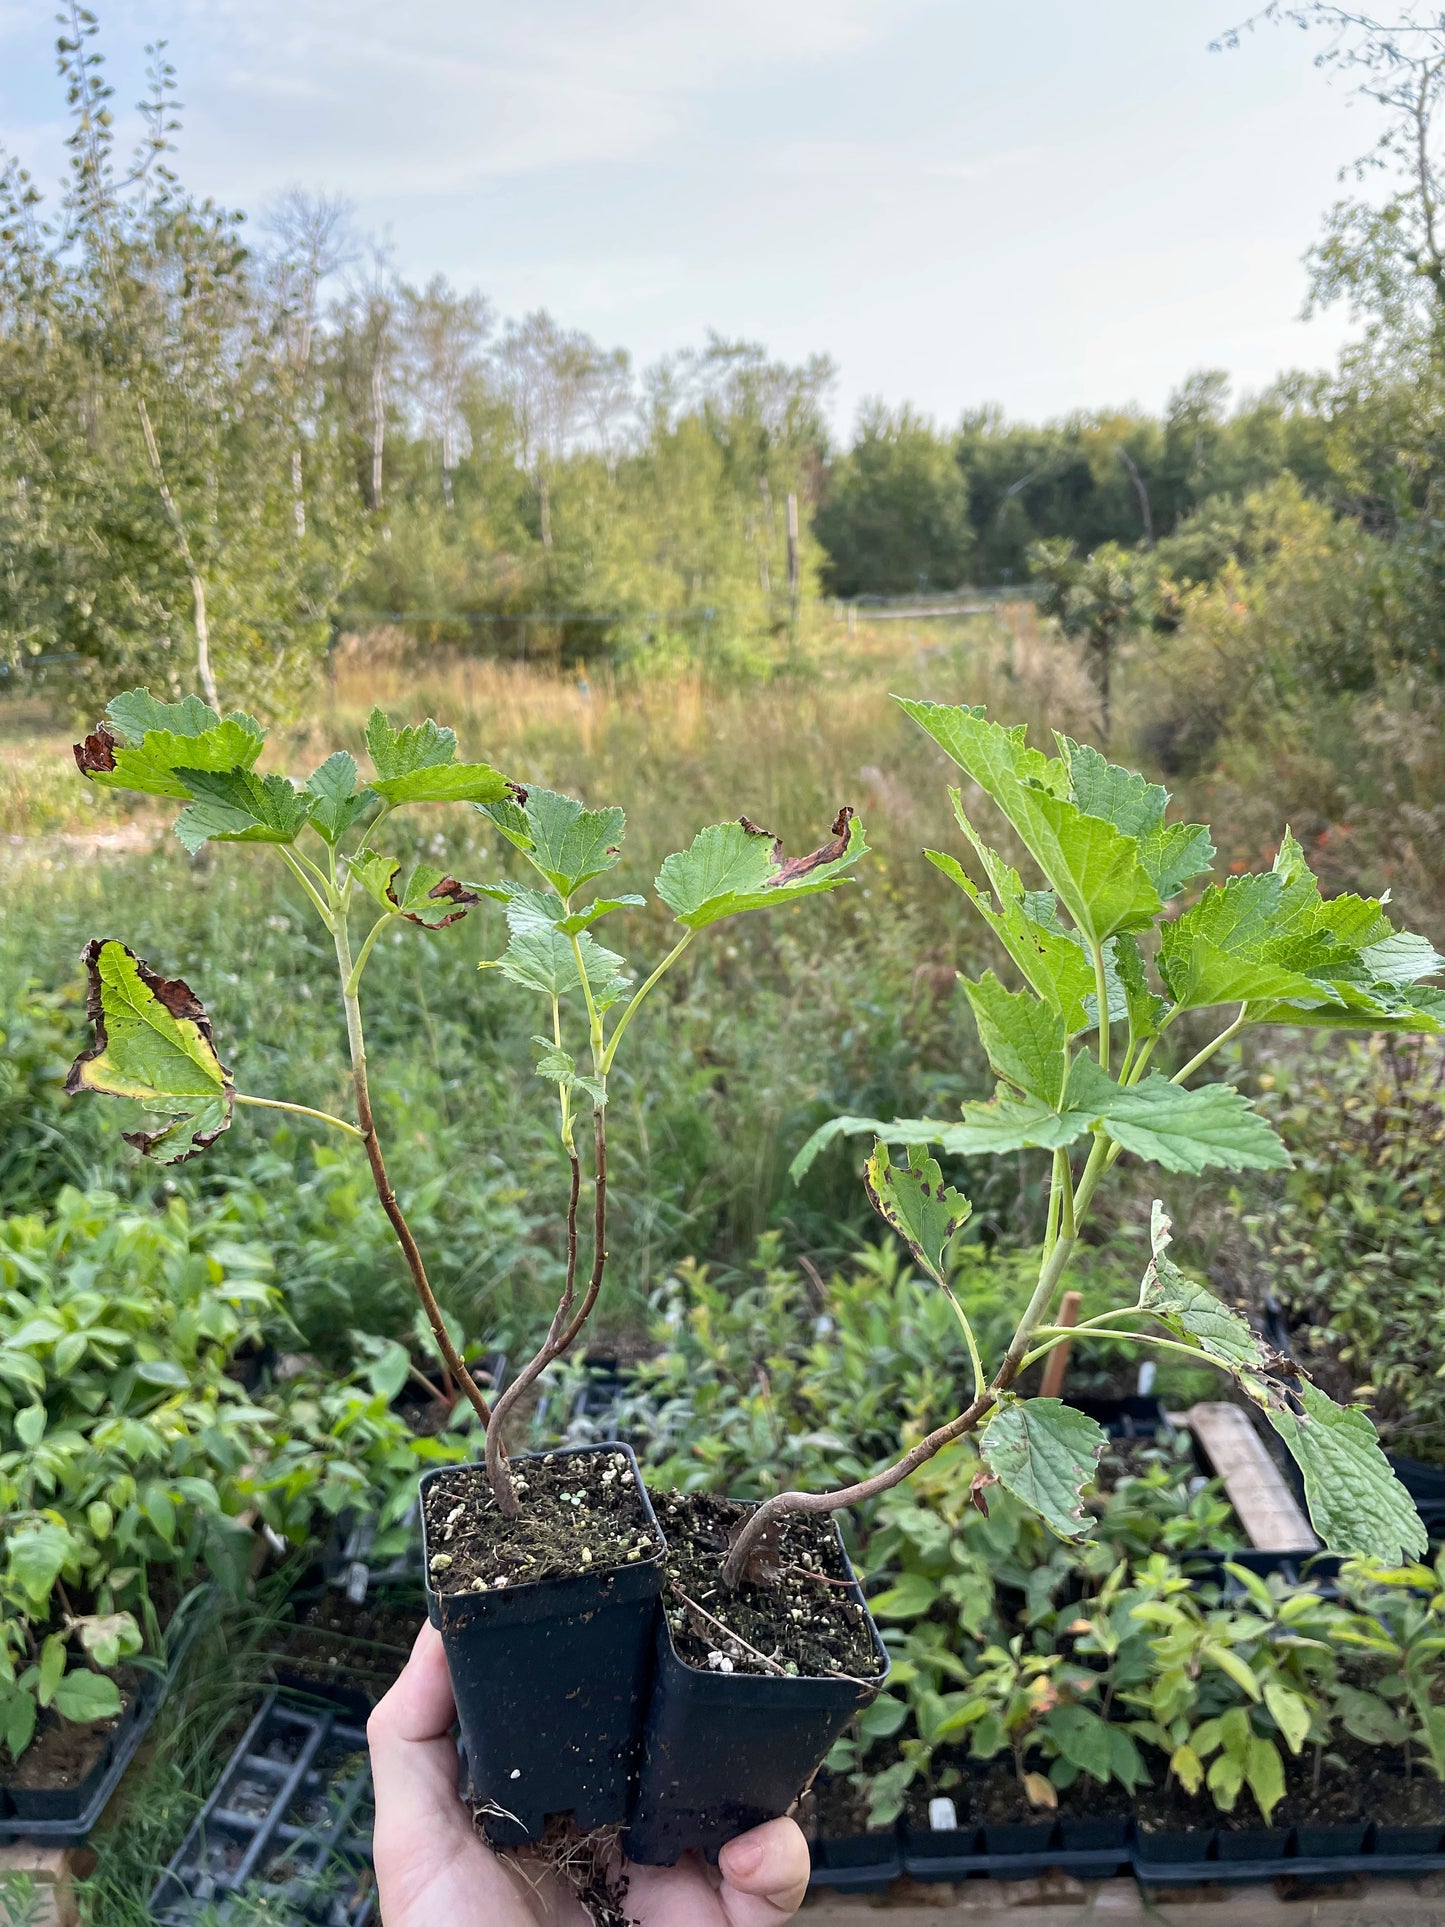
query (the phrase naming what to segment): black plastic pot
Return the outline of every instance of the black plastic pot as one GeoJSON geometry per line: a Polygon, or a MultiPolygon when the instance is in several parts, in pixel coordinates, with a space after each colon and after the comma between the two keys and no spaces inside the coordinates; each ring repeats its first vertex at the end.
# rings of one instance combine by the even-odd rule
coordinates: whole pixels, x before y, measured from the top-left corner
{"type": "Polygon", "coordinates": [[[1256,1861],[1272,1862],[1285,1860],[1292,1834],[1288,1828],[1254,1828],[1238,1829],[1219,1827],[1217,1835],[1217,1856],[1221,1862],[1256,1861]]]}
{"type": "MultiPolygon", "coordinates": [[[[609,1570],[483,1592],[439,1595],[427,1584],[427,1612],[442,1634],[455,1695],[465,1760],[465,1796],[486,1809],[487,1836],[502,1846],[539,1838],[550,1815],[570,1814],[582,1831],[626,1822],[634,1792],[658,1602],[663,1580],[662,1537],[630,1448],[615,1443],[550,1454],[517,1456],[511,1463],[624,1453],[659,1548],[656,1556],[609,1570]]],[[[423,1513],[428,1490],[457,1476],[459,1468],[443,1467],[422,1478],[423,1513]]]]}
{"type": "Polygon", "coordinates": [[[1065,1403],[1095,1420],[1111,1440],[1134,1439],[1141,1438],[1151,1440],[1160,1432],[1172,1437],[1174,1430],[1158,1397],[1136,1395],[1097,1397],[1064,1393],[1065,1403]]]}
{"type": "Polygon", "coordinates": [[[1414,1502],[1429,1533],[1435,1538],[1445,1534],[1445,1469],[1416,1459],[1387,1454],[1390,1465],[1414,1502]]]}
{"type": "Polygon", "coordinates": [[[1070,1819],[1047,1823],[1017,1823],[943,1830],[904,1826],[902,1835],[904,1867],[909,1876],[920,1881],[954,1881],[981,1874],[999,1878],[1025,1878],[1056,1870],[1092,1877],[1105,1877],[1129,1865],[1131,1822],[1123,1816],[1094,1821],[1070,1819]]]}
{"type": "Polygon", "coordinates": [[[1294,1834],[1294,1852],[1296,1857],[1309,1860],[1338,1858],[1359,1855],[1365,1850],[1367,1828],[1364,1820],[1330,1825],[1309,1825],[1296,1827],[1294,1834]]]}
{"type": "Polygon", "coordinates": [[[284,1641],[271,1660],[271,1673],[277,1685],[288,1693],[337,1707],[358,1724],[364,1724],[371,1710],[402,1672],[425,1613],[419,1554],[416,1588],[381,1588],[361,1610],[393,1610],[399,1619],[393,1639],[309,1624],[306,1615],[315,1606],[332,1614],[350,1611],[331,1587],[321,1581],[292,1593],[290,1602],[296,1617],[294,1625],[284,1628],[284,1641]]]}
{"type": "Polygon", "coordinates": [[[374,1880],[370,1872],[371,1786],[364,1733],[330,1712],[292,1707],[272,1693],[252,1721],[207,1802],[150,1897],[150,1913],[162,1927],[178,1927],[226,1913],[232,1896],[261,1901],[279,1919],[316,1923],[318,1927],[367,1927],[377,1919],[374,1880]]]}
{"type": "MultiPolygon", "coordinates": [[[[868,1683],[843,1678],[731,1673],[694,1668],[677,1654],[664,1613],[656,1627],[656,1667],[648,1713],[638,1796],[627,1838],[628,1855],[642,1864],[673,1864],[684,1851],[697,1850],[713,1858],[728,1838],[787,1812],[847,1723],[874,1699],[886,1680],[890,1660],[870,1615],[866,1619],[881,1671],[868,1683]]],[[[839,1594],[868,1611],[834,1523],[831,1528],[849,1587],[839,1594]]]]}
{"type": "Polygon", "coordinates": [[[1377,1823],[1373,1830],[1372,1850],[1376,1857],[1401,1857],[1438,1856],[1441,1851],[1443,1830],[1439,1825],[1423,1826],[1395,1826],[1377,1823]]]}
{"type": "Polygon", "coordinates": [[[208,1589],[193,1594],[172,1619],[166,1633],[167,1655],[164,1673],[146,1672],[95,1767],[74,1787],[59,1789],[3,1787],[0,1791],[0,1846],[19,1839],[39,1844],[65,1847],[82,1844],[92,1831],[149,1729],[185,1657],[215,1603],[215,1593],[208,1589]]]}
{"type": "Polygon", "coordinates": [[[810,1887],[849,1891],[869,1892],[882,1890],[904,1870],[900,1842],[896,1828],[837,1838],[822,1835],[812,1843],[810,1887]]]}

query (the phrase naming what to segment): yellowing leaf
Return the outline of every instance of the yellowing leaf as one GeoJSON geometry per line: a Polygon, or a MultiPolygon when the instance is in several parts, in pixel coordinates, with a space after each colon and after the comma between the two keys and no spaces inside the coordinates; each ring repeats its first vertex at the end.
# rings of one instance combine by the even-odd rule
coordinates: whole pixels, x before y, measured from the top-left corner
{"type": "Polygon", "coordinates": [[[132,1099],[169,1120],[158,1130],[125,1133],[126,1140],[165,1163],[180,1162],[212,1143],[229,1125],[236,1092],[216,1052],[210,1022],[200,1001],[183,981],[163,979],[117,940],[93,940],[82,954],[88,977],[87,1012],[95,1028],[94,1044],[74,1061],[65,1086],[71,1096],[85,1089],[132,1099]]]}

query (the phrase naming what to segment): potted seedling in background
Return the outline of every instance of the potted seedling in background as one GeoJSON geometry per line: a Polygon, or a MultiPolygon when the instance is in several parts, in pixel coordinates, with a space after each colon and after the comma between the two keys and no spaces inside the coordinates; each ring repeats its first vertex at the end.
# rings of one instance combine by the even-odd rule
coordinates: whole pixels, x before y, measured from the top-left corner
{"type": "MultiPolygon", "coordinates": [[[[974,873],[950,853],[927,852],[993,931],[1022,985],[1012,990],[991,973],[963,984],[999,1086],[992,1101],[964,1103],[960,1120],[838,1118],[815,1134],[794,1164],[799,1176],[826,1142],[852,1132],[876,1137],[865,1178],[871,1201],[953,1305],[974,1388],[968,1403],[879,1471],[830,1492],[784,1491],[760,1503],[729,1541],[711,1610],[719,1621],[800,1556],[791,1549],[798,1523],[881,1497],[954,1440],[975,1433],[983,1462],[980,1490],[1000,1482],[1068,1539],[1088,1530],[1083,1497],[1107,1440],[1096,1422],[1055,1398],[1018,1396],[1018,1375],[1060,1344],[1123,1339],[1219,1368],[1261,1409],[1299,1465],[1314,1526],[1330,1549],[1396,1561],[1425,1549],[1425,1533],[1361,1409],[1342,1409],[1275,1355],[1239,1316],[1172,1261],[1170,1220],[1154,1207],[1151,1256],[1136,1304],[1066,1329],[1052,1320],[1100,1182],[1126,1153],[1170,1172],[1283,1167],[1286,1147],[1238,1089],[1197,1077],[1224,1046],[1255,1024],[1427,1032],[1445,1028],[1445,992],[1423,985],[1445,962],[1424,939],[1394,929],[1378,900],[1323,899],[1298,843],[1287,833],[1271,870],[1209,885],[1179,914],[1174,899],[1207,871],[1214,852],[1205,826],[1166,822],[1167,792],[1064,737],[1051,759],[973,707],[906,701],[901,705],[993,805],[1037,873],[1028,881],[985,840],[961,791],[951,793],[974,873]],[[1052,1158],[1051,1200],[1035,1290],[1002,1357],[984,1362],[966,1307],[951,1294],[943,1256],[971,1207],[946,1181],[928,1146],[965,1157],[1040,1149],[1052,1158]],[[1218,1032],[1170,1076],[1153,1064],[1186,1014],[1222,1009],[1218,1032]]],[[[645,1753],[639,1812],[654,1835],[687,1828],[693,1799],[678,1764],[705,1752],[714,1721],[734,1731],[748,1727],[745,1700],[704,1708],[673,1654],[664,1654],[645,1753]]],[[[678,1522],[664,1501],[663,1524],[673,1540],[678,1522]]],[[[758,1784],[765,1784],[773,1762],[758,1759],[758,1784]]],[[[748,1778],[735,1759],[734,1788],[748,1778]]]]}
{"type": "MultiPolygon", "coordinates": [[[[195,698],[167,705],[138,690],[117,698],[75,756],[91,780],[183,802],[175,830],[190,851],[214,840],[272,845],[318,916],[334,947],[351,1064],[355,1122],[290,1101],[238,1092],[219,1056],[205,1008],[185,982],[163,978],[115,939],[96,939],[85,951],[95,1043],[75,1063],[69,1085],[137,1100],[150,1118],[129,1140],[165,1162],[193,1156],[228,1128],[235,1104],[268,1105],[310,1117],[360,1142],[451,1382],[460,1387],[485,1431],[485,1465],[437,1470],[422,1483],[428,1606],[448,1648],[473,1796],[501,1839],[534,1838],[550,1814],[571,1812],[583,1828],[627,1819],[656,1601],[663,1583],[661,1535],[629,1449],[616,1444],[509,1461],[504,1432],[520,1398],[580,1337],[602,1291],[607,1257],[607,1080],[637,1010],[702,929],[741,912],[775,907],[835,887],[866,845],[849,808],[839,812],[828,842],[808,856],[786,860],[778,840],[746,819],[710,827],[663,864],[655,886],[679,931],[670,952],[639,985],[593,932],[600,919],[645,902],[592,889],[619,864],[624,824],[622,809],[589,810],[569,797],[509,783],[489,765],[457,762],[454,733],[430,721],[398,731],[376,710],[365,732],[374,774],[363,780],[350,753],[336,752],[300,787],[282,774],[256,774],[265,734],[249,716],[218,716],[195,698]],[[455,922],[486,895],[504,904],[510,942],[492,967],[539,1004],[538,1074],[555,1089],[568,1184],[565,1285],[542,1345],[491,1409],[448,1330],[384,1160],[371,1098],[361,996],[364,974],[381,935],[411,922],[434,930],[455,922]],[[527,865],[535,881],[471,885],[419,864],[404,883],[380,832],[393,810],[428,802],[471,802],[527,865]],[[352,919],[364,908],[373,921],[356,944],[352,919]]],[[[860,1602],[851,1596],[844,1611],[867,1622],[860,1602]]],[[[847,1681],[850,1703],[872,1688],[847,1681]]]]}

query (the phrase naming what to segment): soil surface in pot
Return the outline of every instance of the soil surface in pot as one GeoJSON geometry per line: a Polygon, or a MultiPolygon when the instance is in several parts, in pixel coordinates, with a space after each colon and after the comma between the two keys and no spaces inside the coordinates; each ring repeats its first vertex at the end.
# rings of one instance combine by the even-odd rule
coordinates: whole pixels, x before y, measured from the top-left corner
{"type": "MultiPolygon", "coordinates": [[[[1311,1754],[1286,1762],[1286,1793],[1267,1824],[1278,1828],[1294,1825],[1327,1826],[1371,1818],[1383,1824],[1397,1826],[1445,1824],[1445,1787],[1425,1768],[1418,1768],[1408,1779],[1364,1745],[1351,1748],[1345,1757],[1325,1761],[1316,1787],[1311,1754]]],[[[1250,1797],[1243,1793],[1233,1813],[1217,1812],[1206,1792],[1193,1798],[1173,1782],[1139,1789],[1135,1802],[1140,1827],[1149,1834],[1170,1830],[1255,1830],[1267,1825],[1250,1797]]]]}
{"type": "Polygon", "coordinates": [[[117,1677],[123,1705],[120,1714],[96,1722],[74,1723],[55,1713],[4,1778],[10,1786],[37,1791],[64,1791],[79,1785],[95,1767],[111,1737],[120,1724],[138,1686],[134,1678],[117,1677]]]}
{"type": "Polygon", "coordinates": [[[782,1672],[811,1677],[843,1675],[864,1680],[878,1678],[879,1666],[866,1613],[850,1594],[845,1565],[829,1518],[797,1513],[784,1515],[767,1561],[771,1582],[759,1585],[745,1578],[735,1590],[723,1586],[722,1569],[733,1534],[751,1508],[710,1494],[654,1494],[655,1507],[666,1541],[664,1600],[674,1645],[685,1662],[700,1669],[757,1674],[782,1672]]]}
{"type": "Polygon", "coordinates": [[[907,1796],[904,1820],[911,1829],[929,1831],[929,1800],[940,1793],[953,1798],[961,1827],[976,1825],[1050,1824],[1055,1817],[1096,1820],[1126,1818],[1133,1808],[1125,1789],[1115,1784],[1104,1786],[1082,1775],[1068,1788],[1056,1789],[1057,1808],[1031,1805],[1024,1788],[1010,1767],[1000,1766],[981,1774],[975,1770],[944,1773],[931,1783],[915,1783],[907,1796]]]}
{"type": "Polygon", "coordinates": [[[604,1452],[560,1453],[518,1463],[513,1477],[522,1509],[516,1520],[503,1517],[482,1467],[462,1467],[428,1487],[425,1496],[430,1580],[436,1593],[447,1595],[602,1571],[652,1557],[661,1549],[646,1516],[642,1495],[625,1454],[604,1452]]]}
{"type": "Polygon", "coordinates": [[[893,1832],[893,1825],[875,1826],[869,1823],[867,1791],[853,1785],[848,1778],[823,1771],[819,1774],[812,1790],[800,1807],[799,1818],[809,1836],[840,1841],[870,1834],[881,1841],[889,1840],[893,1832]]]}

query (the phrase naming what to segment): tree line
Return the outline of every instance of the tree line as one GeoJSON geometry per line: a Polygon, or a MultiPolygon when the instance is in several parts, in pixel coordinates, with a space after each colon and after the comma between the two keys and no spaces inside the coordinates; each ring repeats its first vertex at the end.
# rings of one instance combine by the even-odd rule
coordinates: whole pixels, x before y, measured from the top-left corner
{"type": "Polygon", "coordinates": [[[503,323],[482,294],[399,277],[385,250],[358,240],[343,203],[293,191],[254,225],[186,188],[175,168],[175,76],[162,47],[152,48],[138,150],[119,154],[94,15],[70,0],[57,52],[69,116],[68,173],[53,207],[15,161],[0,172],[0,666],[58,660],[83,695],[127,680],[201,687],[276,713],[297,702],[341,624],[403,616],[414,634],[563,656],[685,651],[717,665],[769,662],[796,639],[800,615],[817,596],[894,596],[1036,580],[1047,606],[1104,664],[1118,634],[1175,623],[1192,586],[1241,561],[1291,494],[1318,514],[1319,539],[1370,557],[1374,595],[1410,608],[1399,649],[1415,662],[1439,656],[1439,365],[1445,290],[1433,160],[1442,50],[1319,4],[1278,15],[1332,28],[1331,58],[1353,67],[1384,118],[1379,150],[1394,199],[1342,200],[1311,259],[1312,299],[1351,301],[1363,332],[1333,373],[1289,376],[1235,406],[1219,371],[1186,379],[1160,415],[1125,409],[1025,425],[983,408],[945,429],[907,408],[866,405],[847,447],[829,440],[827,357],[787,366],[755,344],[717,338],[645,369],[542,312],[503,323]]]}

